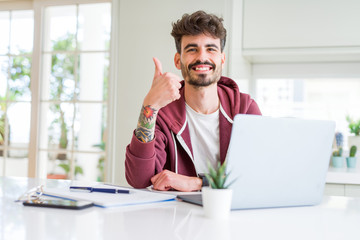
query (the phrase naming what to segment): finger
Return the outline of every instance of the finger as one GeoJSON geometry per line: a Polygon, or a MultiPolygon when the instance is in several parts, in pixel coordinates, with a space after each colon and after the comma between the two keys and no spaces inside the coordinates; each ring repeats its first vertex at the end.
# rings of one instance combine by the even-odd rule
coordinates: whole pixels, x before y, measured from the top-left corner
{"type": "Polygon", "coordinates": [[[153,188],[156,190],[163,190],[162,184],[161,181],[157,180],[157,181],[153,183],[153,188]]]}
{"type": "Polygon", "coordinates": [[[167,175],[169,174],[167,170],[163,170],[163,171],[159,173],[153,177],[152,176],[151,180],[153,184],[153,188],[157,190],[169,190],[171,188],[169,180],[167,175]]]}
{"type": "Polygon", "coordinates": [[[181,95],[179,94],[178,93],[175,97],[174,101],[180,99],[181,95]]]}
{"type": "Polygon", "coordinates": [[[182,86],[182,81],[183,81],[179,76],[172,73],[166,72],[167,73],[163,73],[162,75],[171,79],[171,83],[175,86],[176,86],[177,89],[180,89],[182,86]]]}
{"type": "Polygon", "coordinates": [[[163,191],[167,191],[171,189],[172,189],[171,185],[168,185],[170,184],[166,182],[161,179],[159,179],[153,186],[154,189],[157,190],[163,191]]]}
{"type": "Polygon", "coordinates": [[[182,84],[180,82],[176,82],[176,86],[179,90],[182,86],[182,84]]]}
{"type": "Polygon", "coordinates": [[[161,176],[158,176],[155,180],[151,179],[153,186],[154,189],[157,190],[164,190],[163,182],[161,176]]]}
{"type": "Polygon", "coordinates": [[[153,184],[155,184],[161,173],[159,173],[155,175],[150,179],[153,184]]]}
{"type": "Polygon", "coordinates": [[[153,59],[155,66],[155,70],[154,77],[156,77],[162,75],[162,65],[160,61],[159,59],[158,61],[158,59],[154,57],[153,59]]]}

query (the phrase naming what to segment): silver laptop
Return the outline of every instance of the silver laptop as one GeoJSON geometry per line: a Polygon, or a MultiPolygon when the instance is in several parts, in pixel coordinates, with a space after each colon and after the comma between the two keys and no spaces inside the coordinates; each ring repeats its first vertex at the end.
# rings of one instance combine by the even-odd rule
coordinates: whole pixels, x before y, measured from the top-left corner
{"type": "MultiPolygon", "coordinates": [[[[233,190],[232,209],[266,208],[296,206],[315,205],[321,202],[332,149],[335,127],[335,121],[308,120],[293,118],[277,118],[249,115],[237,115],[234,120],[227,158],[228,165],[227,170],[231,172],[227,181],[237,180],[229,187],[233,190]]],[[[184,200],[201,205],[201,196],[186,195],[178,197],[184,200]]]]}

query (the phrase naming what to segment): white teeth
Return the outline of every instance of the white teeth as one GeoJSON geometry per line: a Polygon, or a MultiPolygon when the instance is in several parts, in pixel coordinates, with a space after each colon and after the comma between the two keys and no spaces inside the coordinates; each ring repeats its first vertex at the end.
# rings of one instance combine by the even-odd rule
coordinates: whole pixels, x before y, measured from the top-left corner
{"type": "Polygon", "coordinates": [[[208,70],[210,69],[207,67],[196,67],[195,70],[199,71],[208,70]]]}

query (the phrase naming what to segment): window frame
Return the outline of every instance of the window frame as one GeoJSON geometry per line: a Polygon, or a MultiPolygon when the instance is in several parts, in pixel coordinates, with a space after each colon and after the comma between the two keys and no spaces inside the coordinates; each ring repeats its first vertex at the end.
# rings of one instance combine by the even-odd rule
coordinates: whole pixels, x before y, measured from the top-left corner
{"type": "MultiPolygon", "coordinates": [[[[12,12],[19,11],[33,11],[31,2],[23,1],[13,3],[5,1],[7,2],[0,2],[0,7],[1,11],[9,12],[10,20],[10,26],[12,19],[12,12]]],[[[6,117],[5,122],[5,135],[4,142],[5,144],[2,150],[4,155],[4,161],[1,166],[2,170],[0,174],[2,175],[6,175],[6,167],[8,159],[7,155],[9,151],[14,150],[24,150],[27,148],[16,147],[9,145],[9,122],[6,117]]],[[[8,82],[7,83],[7,88],[6,92],[7,92],[5,101],[7,109],[4,113],[7,117],[9,108],[9,104],[14,103],[29,103],[31,108],[31,101],[27,100],[16,100],[12,101],[7,98],[9,90],[8,82]]],[[[32,54],[26,53],[22,53],[18,54],[9,52],[7,52],[5,56],[9,57],[9,60],[15,57],[19,57],[20,56],[25,57],[32,58],[32,54]]],[[[9,61],[7,81],[9,82],[10,73],[9,71],[11,67],[11,62],[9,61]]],[[[29,143],[27,149],[29,153],[30,140],[29,138],[29,143]]],[[[30,76],[30,83],[32,79],[30,76]]],[[[32,69],[32,62],[31,67],[32,69]]],[[[31,125],[30,130],[31,132],[31,125]]],[[[34,11],[33,14],[34,16],[34,11]]],[[[29,135],[30,137],[30,132],[29,135]]]]}
{"type": "MultiPolygon", "coordinates": [[[[75,0],[53,1],[49,2],[47,1],[35,0],[34,3],[35,28],[34,33],[34,43],[38,43],[34,48],[33,56],[34,68],[32,72],[37,80],[32,86],[32,94],[33,92],[32,105],[37,109],[33,109],[31,118],[32,120],[30,137],[31,135],[29,150],[29,158],[28,177],[39,177],[43,178],[46,176],[47,172],[46,163],[40,162],[39,155],[39,146],[40,118],[41,96],[40,81],[42,77],[42,56],[43,52],[42,47],[42,42],[44,37],[43,32],[44,8],[52,6],[58,6],[82,4],[101,3],[113,3],[109,0],[75,0]]],[[[109,78],[109,86],[112,86],[111,70],[112,72],[111,46],[109,51],[110,55],[109,78]]],[[[70,161],[70,179],[74,179],[74,171],[75,165],[74,161],[70,161]]],[[[112,109],[111,102],[109,95],[107,108],[108,114],[112,109]]],[[[109,152],[111,148],[106,150],[107,162],[111,161],[109,152]]],[[[108,116],[107,122],[107,126],[111,126],[112,122],[108,116]]],[[[107,166],[105,166],[105,181],[110,177],[106,173],[107,166]]],[[[113,43],[112,33],[111,35],[111,45],[113,43]]],[[[107,141],[107,145],[111,145],[111,142],[107,141]]],[[[111,21],[113,27],[113,18],[111,21]]]]}
{"type": "MultiPolygon", "coordinates": [[[[292,63],[252,63],[253,68],[252,77],[250,82],[252,91],[251,93],[255,100],[256,100],[258,96],[257,87],[258,80],[275,79],[291,79],[295,80],[300,79],[316,79],[326,81],[326,79],[329,79],[341,81],[343,79],[355,79],[360,81],[360,62],[348,62],[306,62],[300,63],[296,62],[292,63]]],[[[343,134],[347,137],[347,133],[343,134]]],[[[344,117],[344,123],[345,121],[345,116],[344,117]]]]}
{"type": "Polygon", "coordinates": [[[46,178],[47,170],[43,163],[39,162],[39,140],[40,124],[41,94],[42,66],[42,45],[44,36],[43,33],[44,9],[50,6],[59,6],[79,4],[104,3],[111,3],[111,36],[109,54],[109,84],[107,104],[107,124],[109,133],[107,139],[107,143],[106,152],[107,160],[104,167],[105,175],[105,181],[113,182],[115,172],[110,167],[114,165],[113,161],[115,155],[114,151],[115,141],[115,137],[112,133],[115,128],[114,113],[116,100],[116,96],[114,91],[116,82],[114,80],[117,74],[113,66],[116,66],[117,54],[113,49],[117,49],[116,45],[117,39],[117,31],[112,32],[117,29],[116,13],[119,6],[118,1],[114,0],[58,0],[54,1],[34,0],[26,1],[10,1],[0,2],[0,7],[1,11],[23,10],[33,10],[34,18],[34,33],[32,59],[31,70],[31,85],[30,89],[31,93],[31,111],[30,136],[28,150],[28,177],[42,178],[46,178]]]}

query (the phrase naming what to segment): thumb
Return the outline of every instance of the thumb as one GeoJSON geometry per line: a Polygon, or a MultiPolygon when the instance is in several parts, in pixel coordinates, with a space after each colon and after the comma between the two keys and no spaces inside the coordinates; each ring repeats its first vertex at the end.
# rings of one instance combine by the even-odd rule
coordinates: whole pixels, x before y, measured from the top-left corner
{"type": "Polygon", "coordinates": [[[158,61],[158,59],[154,57],[153,59],[155,66],[155,70],[154,77],[156,77],[162,75],[162,65],[160,61],[159,59],[158,61]]]}

